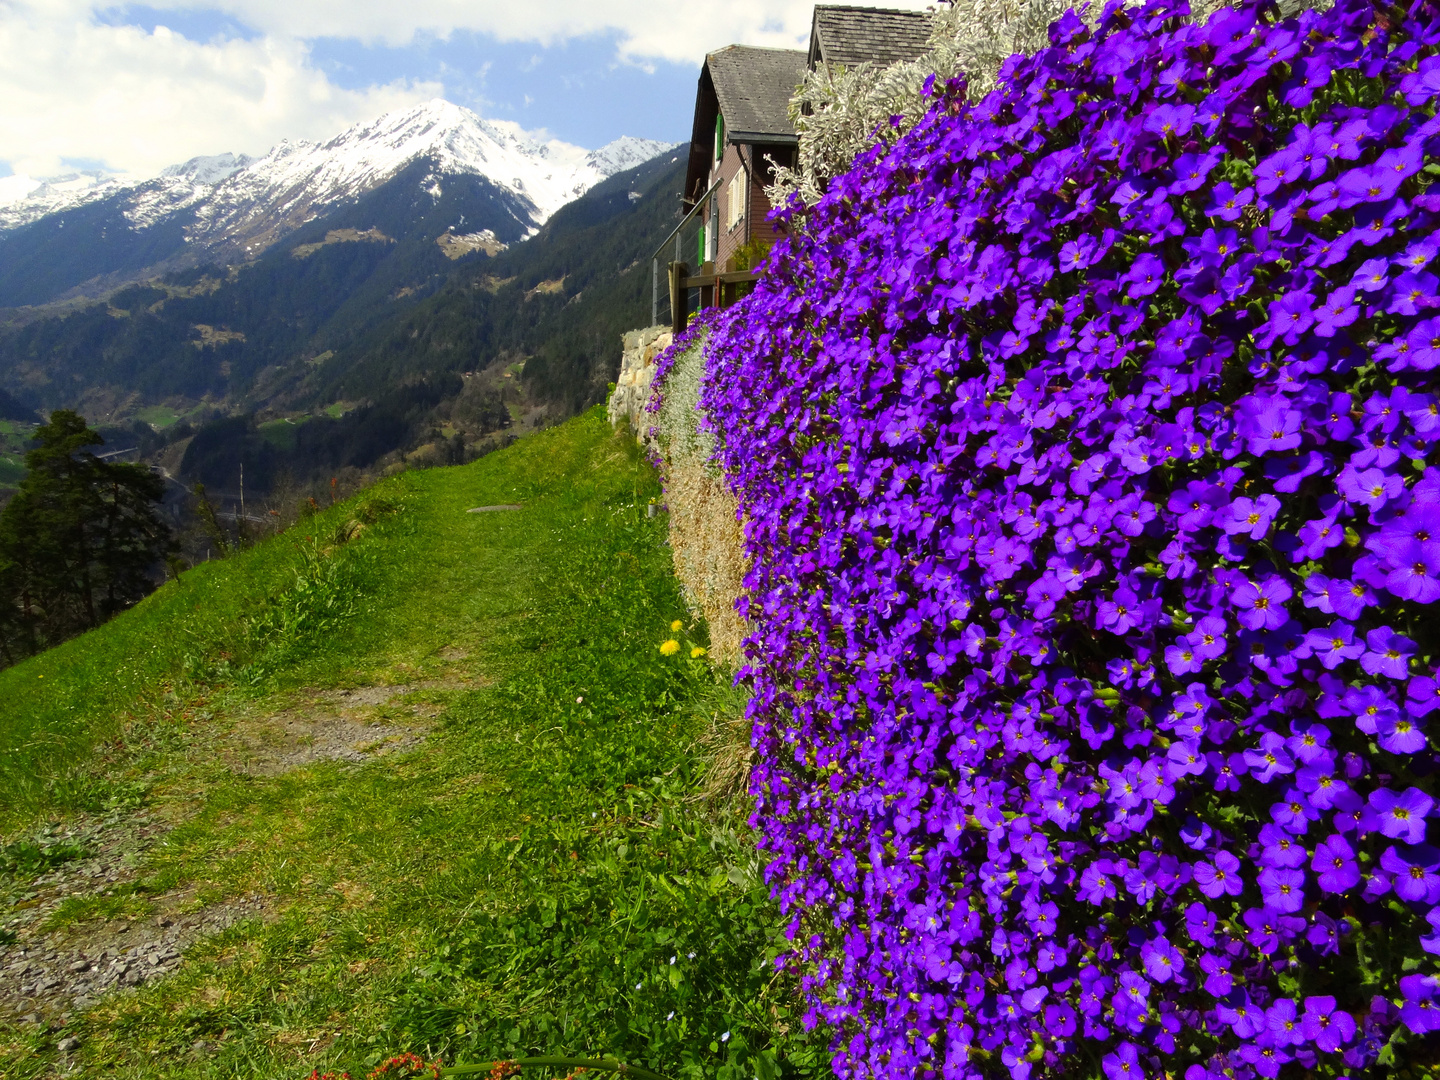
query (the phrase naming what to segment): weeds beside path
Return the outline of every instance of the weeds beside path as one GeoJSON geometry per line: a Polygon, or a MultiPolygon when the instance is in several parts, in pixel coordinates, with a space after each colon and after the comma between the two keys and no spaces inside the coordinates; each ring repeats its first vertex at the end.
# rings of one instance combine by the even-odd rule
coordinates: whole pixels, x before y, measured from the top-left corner
{"type": "Polygon", "coordinates": [[[12,851],[37,855],[0,864],[0,1076],[104,1074],[108,1077],[292,1077],[345,1068],[357,1076],[389,1054],[408,1050],[453,1062],[542,1054],[615,1054],[670,1076],[771,1077],[811,1071],[817,1064],[768,962],[775,923],[739,807],[702,803],[695,742],[716,712],[733,714],[738,702],[701,664],[656,650],[673,619],[684,619],[659,523],[641,512],[657,488],[650,470],[596,412],[465,467],[403,475],[287,535],[225,563],[198,568],[124,617],[0,677],[0,701],[20,703],[0,716],[0,783],[37,776],[0,815],[12,851]],[[146,843],[107,849],[124,871],[111,874],[91,838],[139,820],[146,843]],[[104,975],[130,963],[130,942],[171,940],[132,975],[104,975]],[[58,969],[61,980],[26,999],[31,1021],[4,1012],[4,989],[39,991],[58,969]],[[94,973],[82,1001],[67,996],[77,963],[94,973]],[[521,504],[515,513],[466,514],[474,506],[521,504]],[[69,841],[71,863],[45,865],[69,841]]]}

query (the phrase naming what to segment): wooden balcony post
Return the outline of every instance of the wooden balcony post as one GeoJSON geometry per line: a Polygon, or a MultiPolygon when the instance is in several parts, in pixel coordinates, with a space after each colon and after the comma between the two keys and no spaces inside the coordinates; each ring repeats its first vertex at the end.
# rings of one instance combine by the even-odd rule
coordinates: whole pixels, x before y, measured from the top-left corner
{"type": "Polygon", "coordinates": [[[688,318],[688,306],[684,284],[685,279],[688,275],[688,265],[677,261],[669,264],[669,281],[672,317],[672,333],[678,335],[686,329],[688,318]]]}

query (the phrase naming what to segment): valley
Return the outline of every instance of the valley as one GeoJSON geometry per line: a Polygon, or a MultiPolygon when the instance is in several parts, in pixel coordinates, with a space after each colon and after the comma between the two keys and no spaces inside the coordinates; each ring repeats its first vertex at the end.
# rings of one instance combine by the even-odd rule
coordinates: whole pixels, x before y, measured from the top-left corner
{"type": "Polygon", "coordinates": [[[618,363],[619,334],[648,318],[649,276],[642,260],[673,224],[680,158],[658,143],[626,138],[591,154],[558,143],[528,144],[514,132],[442,101],[360,126],[321,146],[286,144],[259,161],[199,159],[139,187],[81,195],[42,192],[9,208],[0,244],[0,310],[0,386],[29,420],[58,407],[76,408],[102,432],[108,449],[131,446],[184,483],[236,491],[243,465],[250,493],[284,516],[339,477],[348,490],[389,470],[466,460],[599,401],[618,363]],[[21,221],[26,205],[43,216],[21,221]]]}

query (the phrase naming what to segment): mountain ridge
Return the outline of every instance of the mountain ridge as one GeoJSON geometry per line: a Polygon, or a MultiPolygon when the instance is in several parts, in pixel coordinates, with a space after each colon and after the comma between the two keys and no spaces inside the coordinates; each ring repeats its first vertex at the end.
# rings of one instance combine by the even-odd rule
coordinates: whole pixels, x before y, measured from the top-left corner
{"type": "MultiPolygon", "coordinates": [[[[555,139],[540,142],[512,122],[487,119],[438,97],[422,105],[390,112],[349,128],[323,143],[284,140],[259,159],[229,154],[196,157],[143,181],[125,181],[82,173],[42,186],[0,208],[0,270],[0,308],[42,304],[77,296],[94,296],[144,277],[206,263],[232,264],[252,259],[294,231],[381,186],[421,159],[433,162],[422,188],[438,203],[450,178],[478,176],[514,196],[524,235],[532,235],[554,212],[603,180],[668,150],[673,145],[626,135],[592,152],[555,139]]],[[[8,177],[11,192],[23,188],[8,177]]]]}

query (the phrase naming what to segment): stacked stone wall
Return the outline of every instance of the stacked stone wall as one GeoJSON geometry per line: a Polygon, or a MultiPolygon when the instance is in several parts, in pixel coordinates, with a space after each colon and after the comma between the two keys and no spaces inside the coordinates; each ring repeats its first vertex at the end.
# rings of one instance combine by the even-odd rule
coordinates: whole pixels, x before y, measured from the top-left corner
{"type": "Polygon", "coordinates": [[[642,423],[642,413],[650,391],[657,358],[672,341],[671,328],[664,326],[653,326],[648,328],[627,332],[623,337],[621,366],[615,389],[608,402],[608,417],[613,424],[627,423],[642,439],[646,425],[642,423]]]}

